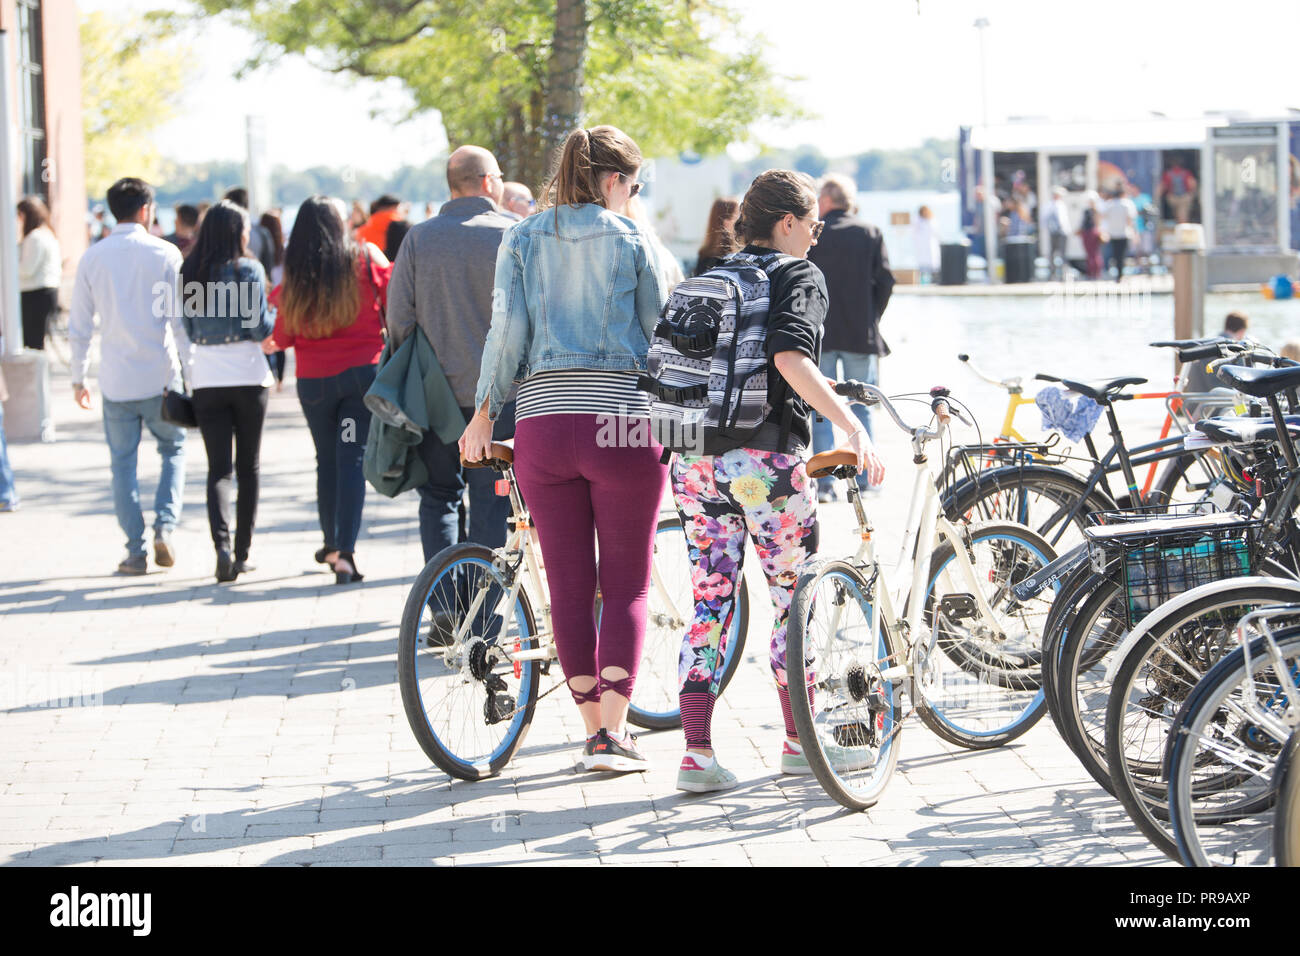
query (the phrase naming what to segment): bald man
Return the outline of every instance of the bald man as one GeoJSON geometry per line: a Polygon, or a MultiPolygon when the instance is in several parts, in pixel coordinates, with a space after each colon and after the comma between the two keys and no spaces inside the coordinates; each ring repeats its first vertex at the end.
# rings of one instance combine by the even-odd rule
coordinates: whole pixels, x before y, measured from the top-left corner
{"type": "Polygon", "coordinates": [[[516,182],[505,182],[504,187],[504,196],[502,204],[505,209],[523,219],[532,214],[536,208],[536,202],[530,190],[526,185],[516,182]]]}
{"type": "MultiPolygon", "coordinates": [[[[495,158],[486,148],[463,145],[449,156],[446,175],[451,198],[436,215],[412,227],[400,245],[388,290],[387,321],[395,350],[415,331],[426,336],[468,422],[474,413],[474,397],[485,340],[490,326],[497,251],[504,231],[517,220],[500,208],[505,181],[495,158]]],[[[425,561],[444,549],[465,539],[497,548],[505,543],[509,498],[495,496],[495,473],[488,469],[462,470],[456,443],[442,443],[432,431],[425,434],[419,451],[431,477],[420,492],[419,520],[425,561]],[[470,492],[467,525],[462,527],[459,511],[466,486],[470,492]]],[[[495,439],[512,437],[514,428],[513,400],[496,422],[495,439]]]]}

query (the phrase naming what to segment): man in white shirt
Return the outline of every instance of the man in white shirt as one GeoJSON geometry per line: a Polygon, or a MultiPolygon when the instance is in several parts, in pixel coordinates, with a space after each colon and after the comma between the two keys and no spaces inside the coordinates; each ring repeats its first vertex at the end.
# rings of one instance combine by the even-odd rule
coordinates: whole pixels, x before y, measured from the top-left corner
{"type": "Polygon", "coordinates": [[[86,379],[96,314],[102,341],[99,377],[106,439],[110,448],[115,511],[125,535],[128,555],[118,568],[120,574],[146,574],[145,526],[137,477],[137,453],[144,425],[154,435],[161,460],[161,475],[155,497],[154,554],[157,565],[170,568],[176,559],[170,538],[181,512],[185,474],[185,429],[161,420],[163,389],[181,389],[178,360],[190,369],[193,350],[182,325],[177,277],[183,259],[177,247],[147,232],[155,212],[153,188],[138,178],[122,178],[108,190],[108,204],[117,224],[108,236],[85,251],[77,270],[69,320],[69,335],[74,398],[82,409],[93,407],[86,379]]]}
{"type": "Polygon", "coordinates": [[[1104,204],[1101,215],[1102,229],[1109,237],[1109,256],[1114,261],[1116,269],[1116,281],[1121,282],[1130,233],[1137,218],[1136,205],[1125,194],[1121,186],[1110,200],[1104,204]]]}

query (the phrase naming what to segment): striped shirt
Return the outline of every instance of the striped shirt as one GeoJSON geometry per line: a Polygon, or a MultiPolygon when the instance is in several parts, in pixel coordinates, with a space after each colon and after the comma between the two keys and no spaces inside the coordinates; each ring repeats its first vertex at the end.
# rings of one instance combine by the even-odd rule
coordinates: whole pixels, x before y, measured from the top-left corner
{"type": "Polygon", "coordinates": [[[542,372],[529,377],[519,386],[516,404],[516,421],[546,415],[571,414],[648,418],[650,395],[635,388],[641,373],[636,371],[605,371],[579,369],[542,372]]]}

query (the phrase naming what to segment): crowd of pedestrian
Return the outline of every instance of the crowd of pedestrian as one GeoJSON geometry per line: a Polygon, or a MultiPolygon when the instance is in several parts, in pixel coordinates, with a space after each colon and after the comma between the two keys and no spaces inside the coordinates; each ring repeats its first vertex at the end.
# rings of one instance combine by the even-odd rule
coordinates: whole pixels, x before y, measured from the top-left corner
{"type": "MultiPolygon", "coordinates": [[[[284,353],[293,351],[296,392],[316,453],[316,503],[322,541],[314,556],[343,585],[363,580],[358,557],[367,484],[367,449],[399,464],[385,493],[414,487],[425,560],[460,542],[503,545],[509,508],[489,470],[464,467],[489,454],[492,442],[514,438],[516,476],[539,533],[561,666],[588,733],[581,760],[589,769],[640,770],[647,766],[625,721],[644,641],[650,568],[658,512],[669,489],[688,531],[697,606],[684,642],[681,696],[687,748],[678,777],[683,790],[722,790],[736,783],[712,751],[711,718],[746,537],[759,546],[776,613],[769,658],[786,727],[781,760],[786,772],[806,772],[785,686],[785,620],[798,566],[816,551],[818,490],[804,466],[811,448],[830,448],[832,424],[841,428],[870,488],[884,476],[864,409],[853,410],[828,387],[827,375],[878,381],[878,360],[889,351],[877,329],[894,284],[880,230],[856,218],[853,181],[775,169],[756,178],[743,198],[718,198],[692,275],[724,275],[742,265],[765,269],[768,415],[750,435],[669,460],[656,441],[601,441],[603,424],[647,419],[654,390],[645,380],[648,350],[684,269],[656,234],[639,197],[643,159],[635,141],[611,125],[573,131],[539,200],[525,184],[510,182],[490,151],[468,144],[451,153],[446,172],[451,199],[415,225],[403,200],[386,194],[366,208],[315,195],[299,206],[287,239],[277,210],[252,218],[246,189],[231,189],[219,203],[178,205],[174,232],[162,237],[150,184],[124,177],[107,190],[114,225],[91,245],[77,267],[69,323],[74,401],[89,411],[91,342],[100,336],[98,383],[116,514],[127,547],[118,572],[143,575],[150,566],[138,469],[139,442],[149,432],[162,464],[151,515],[153,564],[175,565],[189,428],[196,430],[206,452],[206,506],[217,582],[230,582],[251,571],[260,486],[260,450],[270,391],[284,375],[284,353]],[[422,428],[419,444],[397,445],[382,407],[422,428]]],[[[24,202],[24,331],[43,340],[59,256],[43,205],[24,202]]],[[[18,503],[0,443],[0,506],[18,503]]]]}

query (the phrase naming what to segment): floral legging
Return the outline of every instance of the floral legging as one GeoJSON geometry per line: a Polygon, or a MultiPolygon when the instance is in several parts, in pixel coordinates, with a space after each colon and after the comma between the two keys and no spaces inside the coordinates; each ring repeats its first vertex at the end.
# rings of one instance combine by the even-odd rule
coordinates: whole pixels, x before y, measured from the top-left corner
{"type": "Polygon", "coordinates": [[[753,538],[774,604],[774,626],[770,647],[770,663],[783,696],[786,683],[786,624],[793,591],[802,564],[817,550],[816,484],[808,480],[804,461],[799,456],[739,448],[719,456],[677,457],[671,470],[672,488],[689,542],[695,605],[693,622],[683,642],[679,668],[682,714],[688,745],[708,745],[711,716],[727,654],[726,638],[731,630],[747,535],[753,538]]]}

